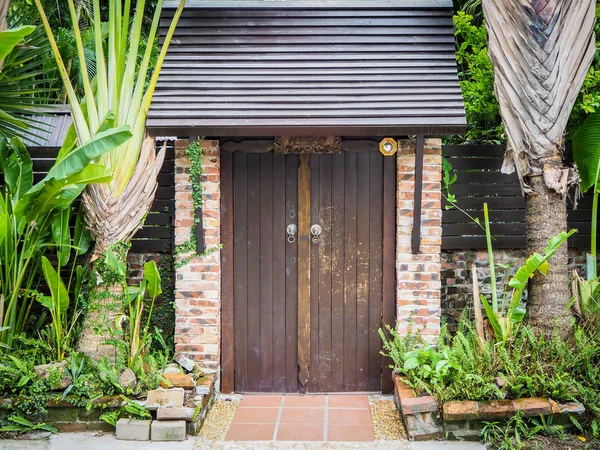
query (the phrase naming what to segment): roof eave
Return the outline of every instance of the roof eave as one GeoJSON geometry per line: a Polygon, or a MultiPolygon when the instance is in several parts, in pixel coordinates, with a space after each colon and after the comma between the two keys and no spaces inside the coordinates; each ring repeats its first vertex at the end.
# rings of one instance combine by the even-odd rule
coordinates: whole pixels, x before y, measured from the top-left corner
{"type": "Polygon", "coordinates": [[[368,125],[351,127],[345,126],[290,126],[264,127],[260,126],[252,127],[245,126],[219,127],[169,126],[161,125],[162,120],[157,120],[158,124],[154,126],[150,120],[147,126],[149,134],[153,136],[167,136],[188,137],[192,136],[207,137],[218,137],[222,136],[239,137],[262,137],[271,135],[288,136],[398,136],[420,135],[439,137],[449,135],[463,134],[466,129],[466,122],[458,122],[454,124],[442,125],[396,126],[386,126],[368,125]]]}
{"type": "MultiPolygon", "coordinates": [[[[376,0],[365,2],[361,0],[235,0],[231,1],[223,0],[187,0],[186,4],[186,8],[231,10],[248,9],[279,9],[283,8],[290,9],[331,9],[350,8],[358,10],[363,9],[373,10],[382,9],[413,9],[417,8],[448,9],[453,7],[452,0],[376,0]]],[[[169,9],[178,7],[181,0],[166,0],[164,4],[164,8],[169,9]]]]}

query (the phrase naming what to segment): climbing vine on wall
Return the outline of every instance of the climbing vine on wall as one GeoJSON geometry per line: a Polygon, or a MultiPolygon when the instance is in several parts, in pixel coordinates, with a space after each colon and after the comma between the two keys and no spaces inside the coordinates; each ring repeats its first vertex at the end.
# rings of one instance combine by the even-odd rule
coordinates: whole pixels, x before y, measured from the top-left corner
{"type": "MultiPolygon", "coordinates": [[[[192,191],[193,209],[196,211],[203,206],[203,179],[202,181],[204,152],[199,141],[193,141],[185,151],[190,160],[190,178],[192,186],[192,191]]],[[[197,253],[196,229],[201,219],[194,214],[194,223],[192,227],[189,240],[180,244],[176,245],[174,254],[175,258],[174,266],[177,270],[189,263],[193,258],[206,256],[218,250],[221,245],[208,248],[203,253],[197,253]]]]}

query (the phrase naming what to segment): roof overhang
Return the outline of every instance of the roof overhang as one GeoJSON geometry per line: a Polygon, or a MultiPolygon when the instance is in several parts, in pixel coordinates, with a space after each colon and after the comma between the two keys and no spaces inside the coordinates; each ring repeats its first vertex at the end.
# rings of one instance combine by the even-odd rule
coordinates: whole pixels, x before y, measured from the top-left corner
{"type": "MultiPolygon", "coordinates": [[[[147,126],[152,135],[205,136],[248,136],[315,135],[359,136],[442,135],[462,133],[466,125],[464,106],[459,85],[454,50],[454,35],[451,0],[378,0],[367,2],[361,0],[217,1],[191,0],[185,8],[166,57],[148,117],[147,126]]],[[[160,36],[165,35],[176,6],[171,2],[164,8],[160,36]]]]}

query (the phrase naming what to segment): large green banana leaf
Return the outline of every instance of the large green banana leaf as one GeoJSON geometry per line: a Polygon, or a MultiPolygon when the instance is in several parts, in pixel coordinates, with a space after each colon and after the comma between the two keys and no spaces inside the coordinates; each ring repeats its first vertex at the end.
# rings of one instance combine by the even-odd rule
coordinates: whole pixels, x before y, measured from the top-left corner
{"type": "Polygon", "coordinates": [[[42,182],[52,179],[62,180],[72,175],[81,170],[96,158],[116,148],[130,139],[132,135],[128,126],[123,126],[98,133],[90,140],[83,145],[75,149],[55,164],[50,170],[42,182]]]}
{"type": "Polygon", "coordinates": [[[17,205],[16,214],[24,214],[28,221],[37,219],[36,217],[43,215],[54,209],[63,209],[69,207],[72,202],[83,190],[87,184],[94,183],[103,183],[111,180],[110,172],[103,166],[93,164],[89,164],[86,168],[75,174],[63,180],[52,179],[47,181],[40,187],[27,193],[17,205]]]}
{"type": "Polygon", "coordinates": [[[581,179],[580,185],[582,192],[585,192],[597,184],[600,177],[600,112],[596,112],[589,116],[573,137],[573,156],[579,172],[581,179]]]}
{"type": "Polygon", "coordinates": [[[22,26],[0,32],[0,61],[5,59],[12,51],[15,47],[18,44],[27,36],[35,31],[35,26],[22,26]]]}

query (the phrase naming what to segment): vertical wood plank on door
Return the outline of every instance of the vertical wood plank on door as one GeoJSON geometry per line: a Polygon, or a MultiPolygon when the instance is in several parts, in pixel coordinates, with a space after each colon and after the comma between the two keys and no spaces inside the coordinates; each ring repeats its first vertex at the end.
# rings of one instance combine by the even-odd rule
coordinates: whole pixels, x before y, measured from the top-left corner
{"type": "Polygon", "coordinates": [[[319,220],[314,222],[322,226],[322,232],[318,239],[318,272],[313,271],[314,276],[318,279],[318,340],[319,344],[318,365],[319,376],[318,387],[320,392],[328,392],[332,390],[332,295],[332,243],[331,238],[332,194],[331,190],[332,176],[332,155],[320,155],[319,160],[320,172],[318,192],[319,212],[319,220]]]}
{"type": "MultiPolygon", "coordinates": [[[[309,383],[306,387],[309,392],[319,392],[319,350],[320,346],[319,337],[319,271],[320,273],[319,248],[320,244],[312,242],[312,234],[309,233],[310,251],[310,270],[311,274],[310,279],[310,340],[311,344],[310,351],[309,383]]],[[[310,155],[309,163],[310,167],[310,214],[309,227],[320,222],[319,197],[320,163],[320,155],[310,155]]]]}
{"type": "Polygon", "coordinates": [[[221,152],[221,239],[223,246],[221,252],[222,282],[222,340],[221,363],[223,376],[222,385],[222,393],[234,393],[234,331],[235,327],[234,320],[234,217],[233,206],[234,202],[233,193],[233,156],[231,152],[221,152]]]}
{"type": "Polygon", "coordinates": [[[357,272],[356,303],[357,323],[356,327],[357,345],[357,362],[356,369],[357,391],[368,391],[368,368],[369,364],[368,353],[369,329],[369,257],[370,250],[369,243],[370,225],[374,228],[377,224],[371,222],[369,190],[370,182],[369,153],[357,153],[358,166],[357,215],[356,272],[357,272]]]}
{"type": "Polygon", "coordinates": [[[260,209],[255,212],[260,215],[260,332],[260,391],[267,391],[272,390],[274,385],[273,380],[273,341],[274,337],[273,328],[273,315],[274,311],[273,298],[273,242],[274,238],[273,229],[273,153],[259,154],[260,162],[260,175],[259,179],[260,187],[260,209]]]}
{"type": "Polygon", "coordinates": [[[345,242],[344,222],[345,212],[345,172],[344,163],[345,155],[332,155],[332,194],[331,240],[332,248],[331,269],[332,283],[331,292],[332,314],[331,333],[332,337],[331,390],[335,392],[344,391],[344,340],[345,336],[344,329],[344,288],[345,254],[344,250],[345,242]]]}
{"type": "MultiPolygon", "coordinates": [[[[285,302],[286,306],[285,331],[285,337],[286,355],[285,359],[286,387],[286,392],[296,392],[298,388],[298,358],[297,354],[298,330],[298,313],[297,309],[298,301],[298,241],[296,234],[294,243],[286,242],[285,251],[286,255],[285,274],[285,302]]],[[[285,157],[285,178],[286,214],[286,227],[290,224],[298,225],[298,171],[299,159],[297,155],[289,155],[285,157]]]]}
{"type": "Polygon", "coordinates": [[[286,215],[285,156],[279,155],[273,155],[273,162],[273,277],[273,355],[273,390],[277,392],[286,392],[286,386],[286,307],[285,301],[286,257],[285,253],[287,241],[286,226],[286,215]]]}
{"type": "Polygon", "coordinates": [[[381,368],[379,363],[380,359],[381,341],[377,330],[382,327],[383,275],[383,208],[383,168],[384,156],[377,152],[372,152],[370,156],[370,181],[369,185],[370,199],[370,210],[369,214],[371,223],[370,236],[369,281],[369,340],[368,349],[369,357],[368,390],[373,391],[380,389],[381,368]]]}
{"type": "Polygon", "coordinates": [[[310,155],[306,154],[300,154],[300,166],[298,170],[298,348],[299,382],[304,390],[310,378],[311,346],[311,299],[310,260],[311,250],[310,229],[311,195],[310,191],[311,183],[311,171],[309,163],[310,155]]]}
{"type": "Polygon", "coordinates": [[[248,376],[249,382],[247,388],[251,391],[260,392],[261,360],[261,335],[262,331],[261,320],[261,301],[260,276],[261,266],[260,262],[261,248],[261,224],[260,207],[261,203],[260,188],[260,164],[260,154],[248,154],[248,161],[248,266],[248,334],[247,338],[248,344],[248,376]]]}
{"type": "Polygon", "coordinates": [[[356,313],[357,273],[356,267],[357,237],[357,182],[358,170],[356,153],[346,153],[345,158],[345,215],[344,219],[345,243],[344,301],[344,353],[345,391],[356,391],[357,387],[356,373],[357,357],[357,344],[356,327],[357,317],[356,313]]]}
{"type": "Polygon", "coordinates": [[[233,156],[234,160],[234,213],[235,217],[234,224],[234,322],[234,331],[235,353],[234,359],[235,367],[235,385],[237,391],[244,391],[248,390],[247,381],[248,366],[247,361],[248,349],[247,345],[248,339],[248,274],[247,270],[248,264],[248,180],[247,154],[235,152],[233,156]]]}

